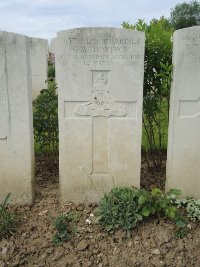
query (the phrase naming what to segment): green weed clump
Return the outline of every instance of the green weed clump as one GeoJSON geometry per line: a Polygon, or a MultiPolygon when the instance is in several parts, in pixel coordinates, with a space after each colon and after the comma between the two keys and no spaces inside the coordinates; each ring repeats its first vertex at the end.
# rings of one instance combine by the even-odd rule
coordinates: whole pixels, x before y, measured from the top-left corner
{"type": "Polygon", "coordinates": [[[187,215],[191,220],[195,222],[196,221],[200,221],[200,199],[196,200],[192,198],[187,198],[189,199],[182,199],[177,201],[178,206],[180,207],[184,207],[186,210],[187,215]]]}
{"type": "Polygon", "coordinates": [[[55,218],[52,218],[53,224],[57,231],[56,232],[54,236],[52,241],[54,245],[59,245],[63,243],[64,241],[68,241],[72,238],[76,231],[76,227],[79,217],[77,213],[75,212],[69,212],[71,213],[59,215],[55,218]]]}
{"type": "Polygon", "coordinates": [[[0,238],[11,235],[13,235],[16,229],[15,225],[16,221],[16,217],[14,213],[10,212],[7,207],[8,203],[10,199],[11,194],[9,193],[6,197],[3,203],[0,204],[0,238]]]}
{"type": "Polygon", "coordinates": [[[124,187],[122,188],[115,188],[111,190],[111,192],[105,194],[101,200],[97,209],[96,213],[98,217],[99,221],[104,227],[107,231],[112,232],[116,231],[118,229],[123,229],[127,230],[127,236],[130,236],[130,230],[137,226],[140,222],[144,220],[150,216],[156,216],[159,218],[167,218],[173,221],[178,229],[177,234],[178,238],[184,236],[188,231],[186,219],[182,215],[175,202],[177,198],[182,192],[179,190],[173,189],[166,193],[163,193],[160,189],[156,188],[149,192],[143,189],[129,188],[124,187]]]}
{"type": "Polygon", "coordinates": [[[141,212],[141,206],[139,203],[138,190],[124,187],[125,188],[115,188],[111,190],[111,192],[105,194],[103,198],[100,201],[99,206],[96,212],[98,216],[100,223],[104,226],[106,230],[112,232],[116,230],[121,228],[127,230],[128,232],[133,228],[138,225],[139,221],[143,219],[141,212]]]}

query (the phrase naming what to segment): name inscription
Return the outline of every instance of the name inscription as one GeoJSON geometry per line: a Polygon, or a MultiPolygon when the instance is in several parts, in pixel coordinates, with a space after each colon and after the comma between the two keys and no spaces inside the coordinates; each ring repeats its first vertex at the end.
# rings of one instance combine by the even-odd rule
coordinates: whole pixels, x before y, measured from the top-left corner
{"type": "Polygon", "coordinates": [[[72,61],[86,65],[110,65],[116,63],[122,63],[133,64],[142,59],[142,54],[141,56],[140,50],[141,38],[137,37],[133,38],[88,38],[69,37],[64,41],[68,44],[69,50],[68,56],[72,61]]]}
{"type": "Polygon", "coordinates": [[[184,56],[186,56],[190,58],[193,62],[200,62],[200,31],[192,30],[191,32],[186,35],[182,37],[182,41],[183,40],[185,44],[184,45],[184,56]]]}

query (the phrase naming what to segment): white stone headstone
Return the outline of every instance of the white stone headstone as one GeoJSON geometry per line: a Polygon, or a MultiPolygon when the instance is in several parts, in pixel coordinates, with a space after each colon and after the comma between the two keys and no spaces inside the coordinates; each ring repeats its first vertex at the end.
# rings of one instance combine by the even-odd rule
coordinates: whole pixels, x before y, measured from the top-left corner
{"type": "Polygon", "coordinates": [[[50,53],[54,53],[55,54],[56,40],[56,38],[52,38],[50,41],[49,51],[50,53]]]}
{"type": "Polygon", "coordinates": [[[41,90],[47,88],[47,84],[46,82],[47,78],[48,64],[48,40],[44,39],[30,37],[30,50],[31,60],[32,80],[32,96],[34,100],[38,95],[39,95],[41,90]]]}
{"type": "Polygon", "coordinates": [[[57,36],[56,49],[56,79],[58,84],[59,100],[59,138],[60,146],[59,150],[60,156],[60,181],[62,201],[97,201],[103,193],[115,186],[140,186],[141,139],[142,125],[142,106],[144,59],[144,34],[137,31],[113,28],[81,28],[59,32],[57,36]]]}
{"type": "Polygon", "coordinates": [[[33,192],[34,164],[33,141],[32,105],[31,86],[30,52],[29,38],[18,34],[4,32],[0,32],[0,114],[0,202],[3,201],[8,193],[12,194],[13,203],[27,204],[31,204],[33,199],[33,192]]]}
{"type": "Polygon", "coordinates": [[[167,176],[166,189],[175,188],[179,188],[183,191],[184,195],[197,197],[200,198],[200,129],[200,26],[178,30],[174,34],[173,61],[174,66],[173,83],[171,90],[170,111],[168,146],[167,169],[167,176]]]}

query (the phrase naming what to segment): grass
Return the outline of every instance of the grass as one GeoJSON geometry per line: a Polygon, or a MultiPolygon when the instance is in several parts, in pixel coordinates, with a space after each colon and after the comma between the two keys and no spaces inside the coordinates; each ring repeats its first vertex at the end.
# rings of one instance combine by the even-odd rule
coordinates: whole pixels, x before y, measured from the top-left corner
{"type": "Polygon", "coordinates": [[[6,197],[4,201],[0,205],[0,237],[3,237],[8,236],[14,234],[15,230],[16,217],[14,213],[10,212],[7,208],[8,203],[10,199],[11,194],[9,193],[6,197]]]}

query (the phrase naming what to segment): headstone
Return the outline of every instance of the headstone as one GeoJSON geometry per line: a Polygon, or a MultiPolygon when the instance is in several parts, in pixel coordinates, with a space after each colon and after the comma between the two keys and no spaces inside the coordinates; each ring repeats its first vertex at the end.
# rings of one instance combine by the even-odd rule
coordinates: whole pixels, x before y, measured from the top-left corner
{"type": "Polygon", "coordinates": [[[200,173],[199,169],[200,159],[200,26],[177,30],[174,34],[173,63],[174,65],[173,84],[171,89],[170,112],[168,146],[167,169],[167,178],[166,189],[175,188],[180,188],[186,196],[192,196],[200,198],[200,173]]]}
{"type": "Polygon", "coordinates": [[[46,82],[47,78],[48,64],[48,40],[44,39],[30,37],[30,48],[31,60],[32,80],[32,96],[34,100],[38,95],[39,95],[41,90],[47,88],[47,84],[46,82]]]}
{"type": "Polygon", "coordinates": [[[137,31],[113,28],[81,28],[59,32],[57,36],[56,49],[56,78],[58,85],[59,97],[60,167],[60,180],[62,201],[98,201],[102,194],[115,186],[140,186],[141,139],[142,125],[142,106],[143,84],[144,54],[144,34],[137,31]]]}
{"type": "Polygon", "coordinates": [[[55,55],[56,43],[56,38],[52,38],[50,41],[49,51],[50,53],[54,53],[55,55]]]}
{"type": "Polygon", "coordinates": [[[32,108],[31,84],[30,53],[29,38],[22,35],[5,32],[0,32],[0,116],[0,202],[2,202],[8,193],[12,194],[13,203],[27,204],[31,204],[33,199],[33,186],[32,186],[34,174],[33,137],[32,108]]]}

